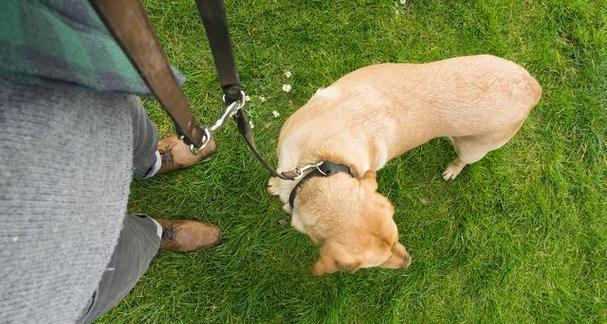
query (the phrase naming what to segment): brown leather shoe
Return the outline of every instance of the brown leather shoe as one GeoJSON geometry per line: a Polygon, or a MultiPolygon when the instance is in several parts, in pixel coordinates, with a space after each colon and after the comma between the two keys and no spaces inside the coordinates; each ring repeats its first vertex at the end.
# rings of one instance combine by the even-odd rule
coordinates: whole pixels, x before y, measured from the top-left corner
{"type": "Polygon", "coordinates": [[[160,169],[156,174],[161,174],[175,170],[188,167],[200,162],[208,158],[215,153],[217,148],[215,143],[212,139],[209,144],[201,151],[196,154],[197,155],[192,154],[188,146],[181,140],[175,134],[159,141],[158,146],[158,150],[160,154],[162,163],[160,169]]]}
{"type": "Polygon", "coordinates": [[[187,252],[217,246],[221,240],[221,230],[215,225],[197,221],[181,220],[155,219],[162,226],[163,230],[160,248],[166,250],[187,252]]]}

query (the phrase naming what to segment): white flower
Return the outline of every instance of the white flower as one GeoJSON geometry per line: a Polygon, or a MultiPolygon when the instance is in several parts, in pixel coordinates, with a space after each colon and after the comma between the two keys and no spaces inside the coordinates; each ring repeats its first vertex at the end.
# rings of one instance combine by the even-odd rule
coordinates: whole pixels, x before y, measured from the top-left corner
{"type": "Polygon", "coordinates": [[[290,92],[292,87],[291,86],[290,84],[283,84],[282,89],[285,92],[290,92]]]}
{"type": "Polygon", "coordinates": [[[245,97],[245,101],[250,101],[251,100],[250,96],[246,95],[245,97]]]}
{"type": "Polygon", "coordinates": [[[400,4],[405,5],[407,1],[408,0],[400,0],[400,4]]]}
{"type": "Polygon", "coordinates": [[[278,118],[280,115],[280,113],[275,110],[271,112],[273,113],[271,114],[275,117],[273,118],[278,118]]]}
{"type": "Polygon", "coordinates": [[[251,129],[254,129],[254,125],[252,121],[250,119],[249,121],[249,125],[251,129]]]}
{"type": "Polygon", "coordinates": [[[268,101],[266,100],[268,99],[264,96],[258,96],[259,100],[262,102],[268,101]]]}
{"type": "Polygon", "coordinates": [[[290,71],[285,71],[284,74],[286,78],[290,78],[292,74],[290,71]]]}

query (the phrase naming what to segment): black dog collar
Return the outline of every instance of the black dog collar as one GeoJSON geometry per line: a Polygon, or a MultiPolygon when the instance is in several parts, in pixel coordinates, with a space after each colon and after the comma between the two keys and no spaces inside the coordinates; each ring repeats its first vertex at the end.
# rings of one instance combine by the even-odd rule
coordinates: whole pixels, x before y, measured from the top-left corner
{"type": "Polygon", "coordinates": [[[325,160],[322,164],[315,168],[301,179],[295,186],[291,192],[289,198],[289,204],[292,210],[293,209],[296,196],[299,190],[303,183],[310,179],[314,177],[328,177],[341,172],[346,173],[353,177],[354,177],[351,168],[343,164],[333,163],[325,160]]]}

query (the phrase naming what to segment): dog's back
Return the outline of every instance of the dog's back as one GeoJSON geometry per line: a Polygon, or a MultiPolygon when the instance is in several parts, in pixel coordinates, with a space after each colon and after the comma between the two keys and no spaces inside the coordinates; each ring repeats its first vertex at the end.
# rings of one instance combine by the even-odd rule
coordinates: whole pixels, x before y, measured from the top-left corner
{"type": "MultiPolygon", "coordinates": [[[[286,146],[311,146],[326,150],[328,145],[348,147],[351,141],[370,142],[381,148],[381,143],[386,143],[388,159],[396,156],[435,137],[445,136],[456,137],[471,136],[500,131],[505,128],[516,131],[534,105],[538,102],[541,95],[541,88],[537,81],[522,67],[510,61],[489,55],[478,55],[453,58],[425,64],[378,64],[362,68],[346,75],[327,88],[318,90],[309,102],[292,115],[282,127],[279,143],[279,152],[286,146]]],[[[297,158],[292,153],[289,161],[297,158]]],[[[297,154],[304,154],[303,148],[297,154]]]]}

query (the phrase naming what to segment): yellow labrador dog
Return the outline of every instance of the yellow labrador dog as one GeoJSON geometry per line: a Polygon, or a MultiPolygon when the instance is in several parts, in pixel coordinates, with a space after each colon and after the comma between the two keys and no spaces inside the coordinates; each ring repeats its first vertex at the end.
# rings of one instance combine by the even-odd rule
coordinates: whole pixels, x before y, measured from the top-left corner
{"type": "Polygon", "coordinates": [[[454,180],[465,166],[478,161],[491,151],[500,148],[516,133],[541,96],[541,86],[524,68],[510,61],[489,55],[480,55],[454,58],[426,64],[382,64],[365,67],[346,75],[329,87],[317,91],[310,101],[289,118],[282,128],[278,144],[279,172],[325,161],[305,177],[294,182],[271,178],[267,190],[285,203],[284,210],[292,213],[292,226],[320,246],[320,256],[312,268],[316,275],[344,270],[351,271],[368,267],[403,268],[410,264],[411,258],[399,239],[397,228],[393,220],[394,208],[387,198],[377,192],[376,173],[391,159],[436,137],[450,137],[457,153],[458,157],[447,165],[442,175],[445,180],[454,180]]]}

